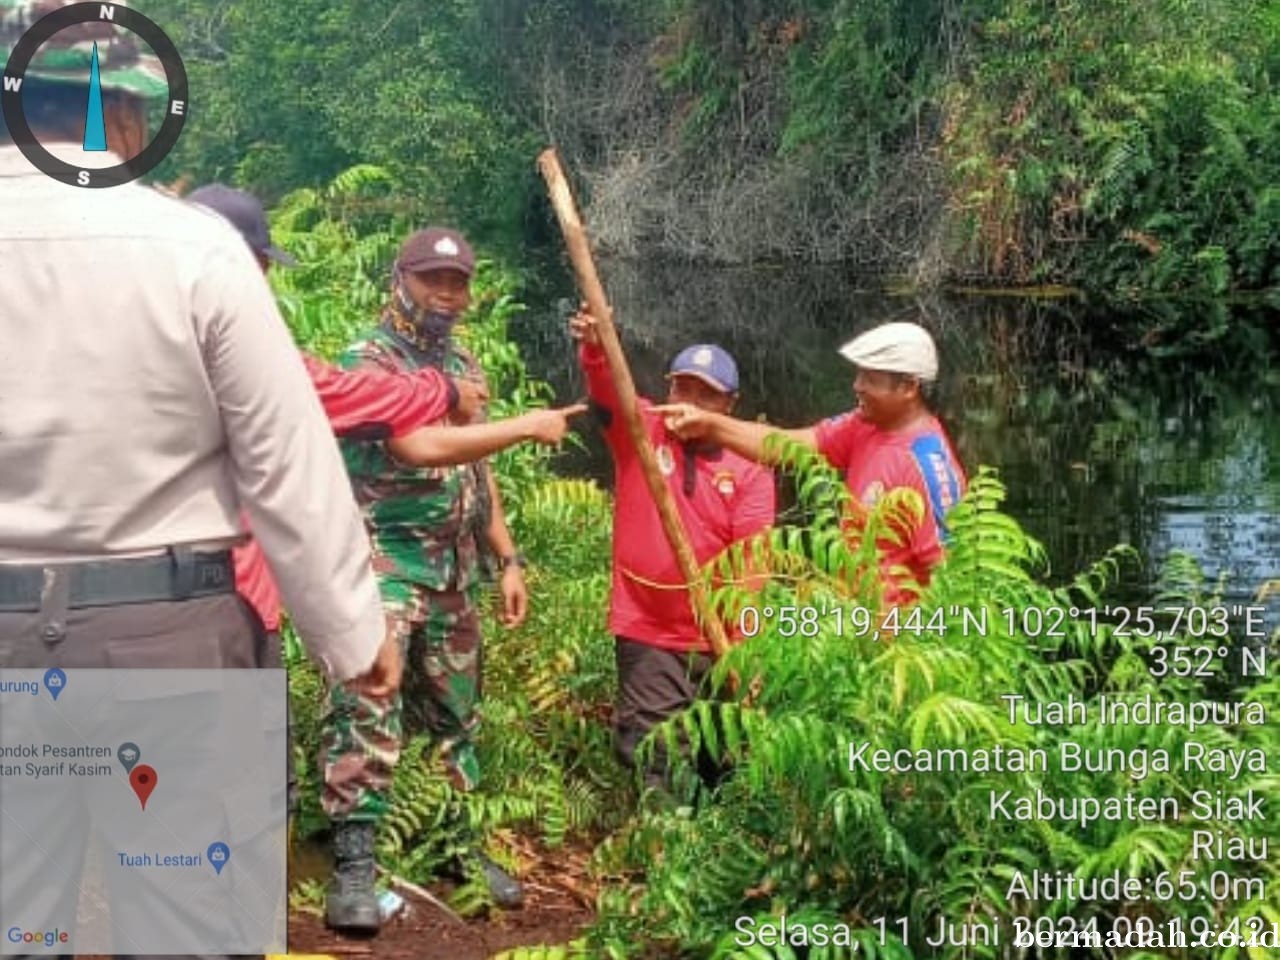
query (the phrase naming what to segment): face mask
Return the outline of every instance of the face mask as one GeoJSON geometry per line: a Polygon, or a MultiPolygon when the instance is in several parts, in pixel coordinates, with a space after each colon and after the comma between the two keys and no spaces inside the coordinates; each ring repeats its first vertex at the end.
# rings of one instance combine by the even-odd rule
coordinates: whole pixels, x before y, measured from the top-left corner
{"type": "Polygon", "coordinates": [[[457,319],[457,315],[435,311],[424,311],[415,319],[415,323],[421,335],[426,339],[443,339],[449,335],[453,326],[457,319]]]}
{"type": "Polygon", "coordinates": [[[448,336],[454,324],[458,318],[457,314],[421,308],[411,298],[397,277],[395,292],[401,311],[413,324],[419,335],[426,339],[441,339],[448,336]]]}

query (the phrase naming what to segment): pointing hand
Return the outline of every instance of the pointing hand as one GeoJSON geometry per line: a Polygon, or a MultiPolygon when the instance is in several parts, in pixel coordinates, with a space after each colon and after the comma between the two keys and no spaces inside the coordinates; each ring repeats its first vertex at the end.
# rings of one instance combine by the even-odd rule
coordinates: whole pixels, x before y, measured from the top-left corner
{"type": "Polygon", "coordinates": [[[710,431],[713,419],[716,415],[691,404],[683,403],[654,405],[652,411],[662,417],[668,430],[682,440],[695,440],[704,439],[710,431]]]}
{"type": "Polygon", "coordinates": [[[523,415],[525,420],[529,439],[547,445],[556,445],[563,441],[570,429],[569,419],[585,412],[589,409],[588,404],[578,403],[557,409],[535,410],[523,415]]]}

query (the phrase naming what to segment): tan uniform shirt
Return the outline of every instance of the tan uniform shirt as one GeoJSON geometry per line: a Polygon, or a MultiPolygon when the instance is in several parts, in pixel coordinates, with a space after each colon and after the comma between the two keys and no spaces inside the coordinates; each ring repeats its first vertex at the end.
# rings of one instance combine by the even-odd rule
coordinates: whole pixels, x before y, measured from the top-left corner
{"type": "Polygon", "coordinates": [[[172,545],[226,546],[241,539],[238,512],[242,503],[278,579],[283,598],[309,651],[338,678],[347,679],[368,669],[386,631],[367,540],[335,439],[265,279],[239,234],[218,216],[134,183],[100,190],[70,187],[38,173],[14,146],[0,146],[0,563],[61,561],[156,552],[172,545]]]}

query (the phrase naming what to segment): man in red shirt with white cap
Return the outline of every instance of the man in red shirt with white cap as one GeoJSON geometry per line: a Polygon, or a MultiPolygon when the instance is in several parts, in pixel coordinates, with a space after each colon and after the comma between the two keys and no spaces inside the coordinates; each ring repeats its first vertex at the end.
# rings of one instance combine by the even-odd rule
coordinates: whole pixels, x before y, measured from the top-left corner
{"type": "Polygon", "coordinates": [[[924,503],[924,516],[899,544],[884,543],[881,570],[885,604],[894,606],[912,603],[929,581],[932,568],[942,559],[946,513],[965,493],[967,478],[945,430],[926,404],[922,389],[937,378],[938,360],[933,338],[916,323],[894,322],[875,327],[844,345],[839,352],[858,368],[853,385],[859,407],[805,428],[782,430],[769,424],[748,422],[681,403],[660,407],[668,428],[681,437],[714,441],[757,461],[772,459],[764,440],[775,432],[815,449],[843,473],[850,491],[859,505],[869,509],[888,490],[905,487],[917,491],[924,503]],[[905,567],[910,575],[903,579],[893,568],[905,567]]]}
{"type": "MultiPolygon", "coordinates": [[[[591,315],[581,312],[570,320],[571,332],[580,342],[579,361],[586,378],[588,393],[615,461],[613,565],[609,628],[615,636],[619,694],[615,715],[615,746],[623,762],[634,770],[636,746],[656,724],[691,705],[711,665],[710,648],[695,618],[685,579],[661,524],[632,440],[619,412],[615,390],[591,315]]],[[[727,548],[766,530],[773,523],[776,505],[772,471],[711,443],[683,442],[668,432],[652,404],[641,398],[640,415],[698,563],[705,565],[727,548]]],[[[670,365],[668,401],[726,416],[733,407],[739,390],[737,366],[730,355],[717,345],[701,344],[685,348],[670,365]]],[[[666,787],[661,744],[655,744],[654,762],[644,771],[647,786],[666,787]]],[[[699,756],[697,762],[702,780],[712,786],[719,773],[712,758],[699,756]]]]}

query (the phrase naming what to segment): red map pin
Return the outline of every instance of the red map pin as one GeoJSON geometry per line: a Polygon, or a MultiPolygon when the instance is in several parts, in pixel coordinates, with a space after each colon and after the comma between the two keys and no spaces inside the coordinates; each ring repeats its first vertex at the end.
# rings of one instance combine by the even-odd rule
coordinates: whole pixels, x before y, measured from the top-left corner
{"type": "Polygon", "coordinates": [[[143,764],[134,767],[129,775],[129,781],[135,793],[141,801],[142,808],[144,811],[148,799],[157,784],[157,774],[153,767],[143,764]]]}

